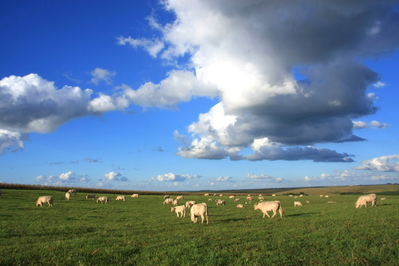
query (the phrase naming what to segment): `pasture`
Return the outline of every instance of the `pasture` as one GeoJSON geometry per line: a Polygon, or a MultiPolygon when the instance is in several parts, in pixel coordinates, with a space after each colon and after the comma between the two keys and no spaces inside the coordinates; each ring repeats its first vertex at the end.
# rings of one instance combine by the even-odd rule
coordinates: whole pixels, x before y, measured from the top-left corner
{"type": "Polygon", "coordinates": [[[285,215],[281,220],[278,214],[274,219],[262,218],[262,211],[254,211],[253,203],[258,202],[257,194],[252,204],[246,204],[245,196],[237,196],[244,205],[244,209],[237,209],[237,202],[228,198],[229,194],[222,196],[185,195],[179,206],[190,200],[208,203],[210,225],[191,222],[188,209],[185,218],[177,218],[175,213],[170,211],[172,205],[163,205],[163,195],[141,195],[138,199],[126,194],[126,202],[116,200],[117,194],[96,194],[96,196],[108,196],[111,201],[107,204],[96,204],[94,200],[85,200],[86,193],[79,192],[69,201],[65,200],[65,192],[49,190],[25,190],[3,189],[3,195],[0,199],[0,265],[99,265],[122,264],[151,265],[287,265],[310,264],[324,265],[328,264],[399,265],[399,196],[377,194],[379,206],[356,209],[354,205],[359,195],[330,195],[329,199],[314,195],[296,199],[287,196],[265,197],[265,201],[270,200],[280,200],[285,215]],[[38,196],[50,195],[54,197],[54,207],[35,207],[38,196]],[[226,201],[226,206],[216,206],[215,199],[222,199],[226,201]],[[303,207],[294,207],[294,201],[302,201],[303,207]],[[386,197],[386,201],[381,201],[380,197],[386,197]]]}

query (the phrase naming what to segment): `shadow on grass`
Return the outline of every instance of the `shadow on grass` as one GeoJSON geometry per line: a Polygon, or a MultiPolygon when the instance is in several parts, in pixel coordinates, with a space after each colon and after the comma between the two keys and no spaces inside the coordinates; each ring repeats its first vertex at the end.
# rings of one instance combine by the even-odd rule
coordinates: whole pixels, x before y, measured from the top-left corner
{"type": "Polygon", "coordinates": [[[285,214],[284,217],[293,217],[304,216],[308,215],[319,214],[319,212],[306,212],[308,213],[303,213],[289,214],[285,214]]]}

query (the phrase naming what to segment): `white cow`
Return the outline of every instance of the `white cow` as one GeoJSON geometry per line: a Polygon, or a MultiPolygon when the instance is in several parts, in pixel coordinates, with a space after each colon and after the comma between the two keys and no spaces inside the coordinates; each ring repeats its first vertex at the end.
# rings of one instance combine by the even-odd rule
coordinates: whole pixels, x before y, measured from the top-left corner
{"type": "Polygon", "coordinates": [[[139,194],[133,194],[132,193],[131,198],[139,198],[139,194]]]}
{"type": "Polygon", "coordinates": [[[240,201],[240,198],[238,198],[233,201],[238,202],[240,201]]]}
{"type": "Polygon", "coordinates": [[[173,201],[173,198],[168,198],[164,200],[163,204],[165,205],[166,204],[173,203],[174,199],[173,201]]]}
{"type": "Polygon", "coordinates": [[[237,208],[244,208],[244,205],[243,204],[239,204],[238,203],[237,208]]]}
{"type": "Polygon", "coordinates": [[[41,208],[43,203],[48,203],[48,207],[53,207],[53,197],[51,196],[40,196],[37,201],[36,204],[36,206],[39,206],[40,204],[41,208]]]}
{"type": "Polygon", "coordinates": [[[120,200],[125,201],[126,199],[126,197],[124,196],[117,196],[116,200],[119,201],[120,200]]]}
{"type": "Polygon", "coordinates": [[[109,197],[101,196],[103,197],[99,197],[96,201],[96,203],[101,202],[101,203],[105,202],[105,204],[109,202],[109,197]]]}
{"type": "Polygon", "coordinates": [[[71,189],[67,191],[71,194],[73,193],[76,194],[77,190],[75,189],[71,189]]]}
{"type": "Polygon", "coordinates": [[[185,197],[182,196],[178,196],[177,195],[176,200],[181,200],[185,197]]]}
{"type": "Polygon", "coordinates": [[[257,198],[260,200],[264,200],[264,197],[261,196],[257,198]]]}
{"type": "Polygon", "coordinates": [[[68,191],[65,195],[66,200],[70,200],[71,196],[71,193],[68,191]]]}
{"type": "Polygon", "coordinates": [[[91,198],[95,200],[95,194],[87,194],[86,197],[86,199],[91,199],[91,198]]]}
{"type": "Polygon", "coordinates": [[[225,205],[225,200],[219,200],[221,199],[217,200],[216,201],[216,205],[225,205]]]}
{"type": "Polygon", "coordinates": [[[247,198],[248,201],[253,201],[253,198],[249,196],[247,198]]]}
{"type": "Polygon", "coordinates": [[[234,196],[229,196],[229,199],[234,199],[234,196]]]}
{"type": "Polygon", "coordinates": [[[172,205],[177,206],[179,202],[178,198],[177,200],[176,198],[174,201],[173,199],[172,205]]]}
{"type": "Polygon", "coordinates": [[[209,214],[208,207],[206,203],[201,203],[193,205],[190,211],[190,214],[191,220],[193,223],[197,223],[197,217],[201,216],[202,220],[202,224],[204,221],[204,216],[206,219],[208,225],[209,223],[209,217],[208,219],[209,214]]]}
{"type": "Polygon", "coordinates": [[[170,198],[170,195],[166,195],[162,198],[167,199],[165,198],[170,198]]]}
{"type": "Polygon", "coordinates": [[[196,201],[187,201],[185,205],[186,205],[186,208],[190,208],[192,206],[196,204],[196,201]]]}
{"type": "Polygon", "coordinates": [[[204,194],[204,196],[209,196],[209,193],[205,193],[207,194],[204,194]]]}
{"type": "Polygon", "coordinates": [[[302,206],[302,203],[298,201],[295,201],[294,203],[294,207],[298,206],[302,206]]]}
{"type": "Polygon", "coordinates": [[[356,209],[357,208],[364,206],[367,207],[367,203],[371,202],[372,204],[372,206],[377,206],[377,198],[376,194],[367,194],[369,195],[364,195],[359,197],[355,205],[356,205],[356,209]]]}
{"type": "Polygon", "coordinates": [[[180,217],[183,218],[183,213],[185,218],[186,214],[186,206],[182,205],[181,206],[171,207],[171,212],[175,212],[177,215],[177,217],[179,217],[179,213],[180,213],[180,217]]]}
{"type": "Polygon", "coordinates": [[[274,218],[277,213],[277,211],[279,211],[280,217],[281,219],[283,215],[283,212],[280,201],[266,201],[268,202],[264,202],[258,203],[260,204],[255,203],[254,208],[254,210],[261,210],[263,213],[263,219],[266,215],[270,218],[270,217],[267,212],[272,211],[273,211],[273,215],[271,218],[274,218]]]}

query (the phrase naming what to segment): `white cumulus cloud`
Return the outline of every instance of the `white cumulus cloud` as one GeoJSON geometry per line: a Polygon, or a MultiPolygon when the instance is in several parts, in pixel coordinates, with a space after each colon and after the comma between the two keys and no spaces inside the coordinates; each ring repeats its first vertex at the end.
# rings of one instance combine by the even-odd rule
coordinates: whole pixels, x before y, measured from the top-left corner
{"type": "MultiPolygon", "coordinates": [[[[308,145],[332,142],[359,141],[364,139],[353,134],[352,130],[363,125],[351,122],[351,117],[360,117],[375,113],[378,109],[374,106],[375,94],[372,98],[367,91],[370,87],[384,87],[377,73],[359,62],[358,58],[374,57],[395,51],[399,46],[399,29],[395,26],[399,20],[390,3],[370,1],[352,2],[321,1],[315,9],[312,2],[284,1],[284,4],[276,1],[230,1],[228,6],[222,1],[163,1],[165,9],[177,15],[175,22],[162,25],[152,17],[148,20],[156,32],[154,39],[119,38],[120,44],[129,44],[135,47],[144,47],[151,55],[172,61],[183,56],[189,56],[187,67],[193,69],[188,79],[179,77],[178,81],[183,80],[187,82],[176,98],[167,92],[174,91],[161,84],[147,83],[137,90],[129,91],[130,99],[141,106],[173,106],[182,101],[187,101],[196,96],[219,96],[220,102],[207,113],[201,114],[198,121],[189,126],[192,143],[179,148],[178,154],[183,157],[211,159],[244,159],[240,152],[245,148],[258,147],[257,140],[267,139],[270,144],[257,149],[254,154],[245,158],[252,160],[302,160],[351,162],[350,155],[321,148],[312,148],[308,145]],[[305,79],[297,81],[292,73],[297,68],[305,79]]],[[[171,81],[170,76],[164,81],[171,81]]]]}

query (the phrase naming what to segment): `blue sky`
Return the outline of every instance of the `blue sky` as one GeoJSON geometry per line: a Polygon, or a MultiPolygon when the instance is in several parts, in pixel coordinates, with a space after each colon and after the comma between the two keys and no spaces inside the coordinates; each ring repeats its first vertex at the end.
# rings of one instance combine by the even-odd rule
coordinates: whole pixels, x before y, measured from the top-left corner
{"type": "Polygon", "coordinates": [[[10,1],[1,4],[0,31],[2,37],[0,57],[0,182],[62,186],[165,191],[293,187],[396,183],[399,179],[398,122],[398,89],[399,5],[393,1],[297,1],[185,1],[59,1],[10,1]]]}

